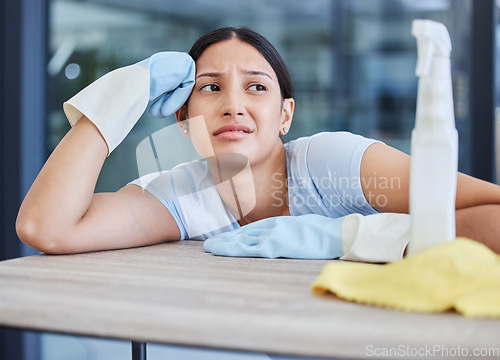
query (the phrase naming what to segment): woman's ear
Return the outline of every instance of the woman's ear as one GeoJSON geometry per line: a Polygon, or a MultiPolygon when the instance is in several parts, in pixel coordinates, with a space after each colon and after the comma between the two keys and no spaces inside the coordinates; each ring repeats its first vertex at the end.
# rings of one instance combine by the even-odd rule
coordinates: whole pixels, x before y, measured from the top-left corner
{"type": "Polygon", "coordinates": [[[176,119],[179,126],[182,132],[185,136],[189,137],[189,128],[188,115],[187,106],[184,104],[180,109],[175,112],[176,119]]]}
{"type": "Polygon", "coordinates": [[[280,132],[281,135],[286,135],[288,132],[291,126],[294,112],[295,102],[293,98],[288,98],[283,100],[282,113],[281,117],[280,132]]]}

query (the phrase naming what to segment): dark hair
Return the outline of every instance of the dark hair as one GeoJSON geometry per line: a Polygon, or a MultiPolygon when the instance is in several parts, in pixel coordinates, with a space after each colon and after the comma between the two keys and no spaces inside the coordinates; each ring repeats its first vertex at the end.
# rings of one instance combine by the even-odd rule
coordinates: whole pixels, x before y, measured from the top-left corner
{"type": "Polygon", "coordinates": [[[205,49],[214,44],[225,40],[229,40],[234,38],[252,45],[266,60],[270,64],[277,76],[280,87],[282,98],[294,98],[294,90],[290,75],[282,58],[278,52],[270,42],[263,36],[248,28],[244,27],[237,28],[233,27],[225,27],[217,29],[203,35],[196,41],[189,52],[189,54],[193,59],[196,62],[205,49]]]}

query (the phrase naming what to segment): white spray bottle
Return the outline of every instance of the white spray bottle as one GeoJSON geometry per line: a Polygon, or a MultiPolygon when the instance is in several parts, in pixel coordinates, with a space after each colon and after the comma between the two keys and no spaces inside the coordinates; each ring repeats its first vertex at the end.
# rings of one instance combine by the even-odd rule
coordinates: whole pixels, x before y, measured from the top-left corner
{"type": "Polygon", "coordinates": [[[412,254],[455,238],[455,207],[458,159],[458,135],[455,125],[453,103],[450,56],[451,44],[449,33],[444,25],[433,21],[416,19],[412,25],[412,33],[417,39],[418,60],[415,74],[419,77],[415,128],[412,132],[411,147],[410,198],[411,229],[407,255],[412,254]]]}

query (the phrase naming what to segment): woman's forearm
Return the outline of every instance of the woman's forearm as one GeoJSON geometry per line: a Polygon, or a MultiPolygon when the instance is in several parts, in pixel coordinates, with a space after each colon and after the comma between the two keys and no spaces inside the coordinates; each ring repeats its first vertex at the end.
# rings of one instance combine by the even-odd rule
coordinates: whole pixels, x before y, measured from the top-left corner
{"type": "Polygon", "coordinates": [[[500,253],[500,223],[498,220],[500,217],[500,205],[492,204],[482,205],[461,209],[456,211],[456,230],[457,236],[467,237],[482,243],[484,244],[497,253],[500,253]]]}
{"type": "Polygon", "coordinates": [[[97,179],[107,154],[107,146],[96,127],[83,116],[66,135],[53,152],[37,177],[26,196],[21,206],[16,223],[16,229],[21,240],[31,246],[41,239],[45,241],[55,241],[54,239],[64,234],[81,219],[89,207],[94,191],[97,179]]]}

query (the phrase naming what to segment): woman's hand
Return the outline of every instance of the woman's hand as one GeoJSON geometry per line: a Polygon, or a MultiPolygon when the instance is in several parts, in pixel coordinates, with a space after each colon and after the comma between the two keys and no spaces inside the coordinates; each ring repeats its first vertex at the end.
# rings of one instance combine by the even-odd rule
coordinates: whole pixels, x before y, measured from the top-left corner
{"type": "Polygon", "coordinates": [[[121,143],[139,119],[145,110],[149,101],[153,101],[149,112],[155,117],[164,117],[172,114],[180,108],[188,98],[194,85],[195,79],[195,63],[188,54],[179,52],[160,52],[138,63],[111,71],[95,81],[62,105],[68,119],[72,126],[84,115],[98,128],[108,147],[108,155],[121,143]]]}
{"type": "Polygon", "coordinates": [[[216,235],[206,240],[203,247],[205,251],[210,252],[215,255],[243,257],[251,257],[311,259],[337,259],[367,262],[391,262],[401,260],[409,238],[409,230],[410,222],[409,215],[388,213],[366,215],[352,214],[338,218],[331,218],[314,214],[295,216],[280,216],[262,219],[231,231],[216,235]]]}

